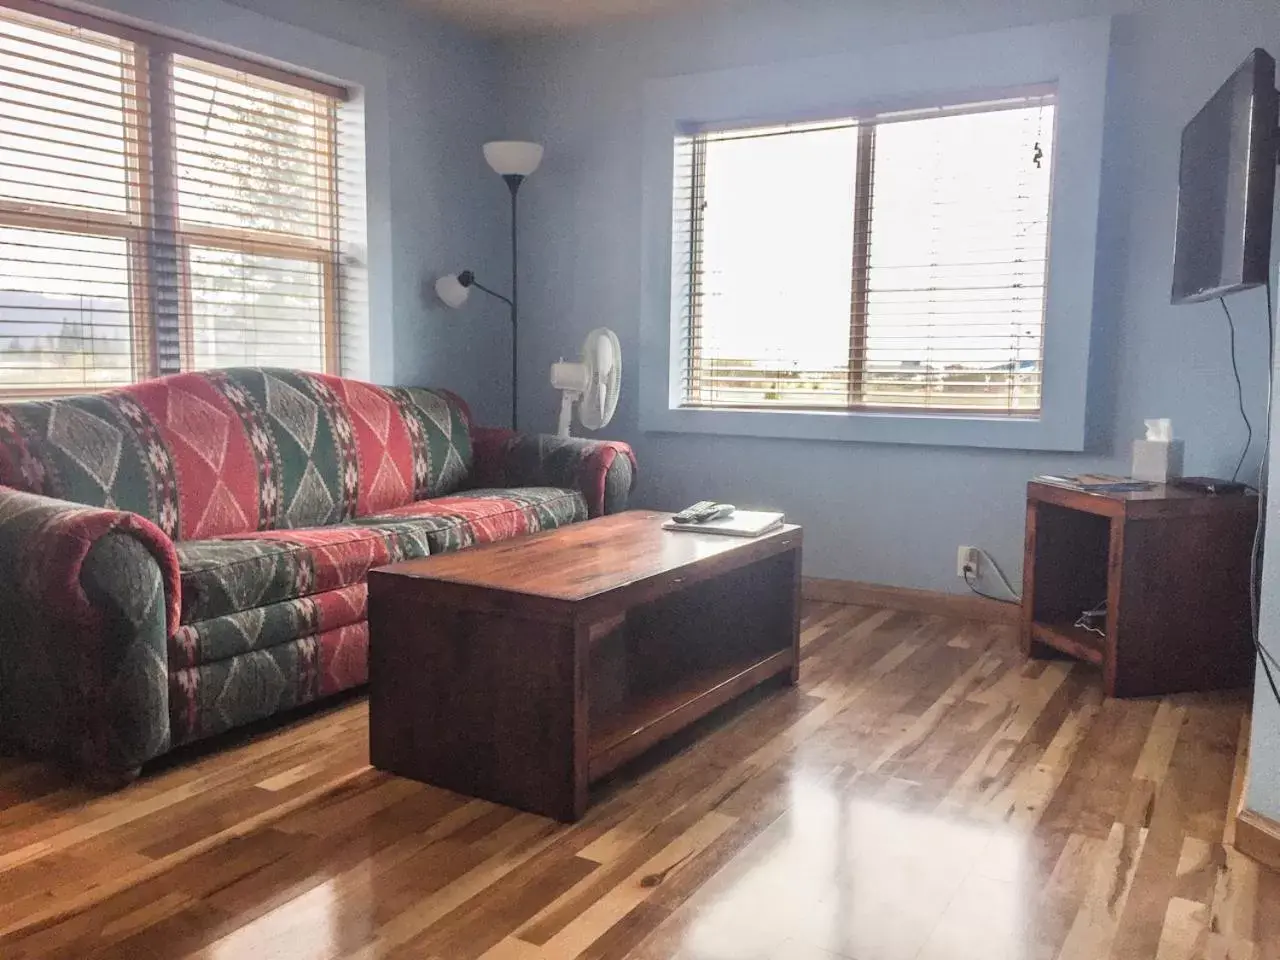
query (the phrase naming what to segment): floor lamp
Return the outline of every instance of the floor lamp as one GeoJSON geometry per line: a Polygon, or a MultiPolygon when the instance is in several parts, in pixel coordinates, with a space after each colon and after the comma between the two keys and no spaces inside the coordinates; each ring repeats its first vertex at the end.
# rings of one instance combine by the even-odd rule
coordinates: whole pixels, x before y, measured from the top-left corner
{"type": "Polygon", "coordinates": [[[507,304],[509,308],[512,334],[512,402],[511,425],[513,430],[518,429],[518,278],[517,255],[517,195],[522,182],[537,169],[543,157],[543,147],[535,143],[516,141],[497,141],[484,144],[483,151],[486,162],[508,184],[511,200],[511,293],[510,298],[478,282],[472,270],[440,277],[435,284],[436,293],[447,306],[458,310],[466,303],[473,287],[507,304]]]}

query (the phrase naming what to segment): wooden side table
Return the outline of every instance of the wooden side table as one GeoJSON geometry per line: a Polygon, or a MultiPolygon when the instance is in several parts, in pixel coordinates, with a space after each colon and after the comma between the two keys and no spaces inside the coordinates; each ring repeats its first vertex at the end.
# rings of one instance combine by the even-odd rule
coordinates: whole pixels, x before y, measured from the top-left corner
{"type": "Polygon", "coordinates": [[[1021,634],[1025,652],[1034,657],[1064,653],[1102,666],[1107,696],[1132,697],[1241,686],[1250,682],[1255,663],[1249,597],[1250,559],[1258,508],[1256,495],[1203,495],[1165,486],[1134,493],[1089,493],[1032,481],[1028,486],[1021,634]],[[1105,637],[1074,625],[1082,613],[1106,600],[1105,637]]]}

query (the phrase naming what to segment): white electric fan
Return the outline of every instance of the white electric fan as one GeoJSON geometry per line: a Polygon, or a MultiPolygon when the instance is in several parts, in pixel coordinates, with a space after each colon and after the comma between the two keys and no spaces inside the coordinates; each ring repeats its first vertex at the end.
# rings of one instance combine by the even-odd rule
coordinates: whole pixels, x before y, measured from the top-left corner
{"type": "Polygon", "coordinates": [[[578,420],[588,430],[599,430],[609,423],[615,412],[620,392],[621,362],[620,344],[616,335],[608,328],[597,328],[588,334],[582,346],[580,362],[561,361],[552,365],[551,384],[563,392],[558,432],[563,437],[569,436],[574,403],[578,405],[578,420]]]}

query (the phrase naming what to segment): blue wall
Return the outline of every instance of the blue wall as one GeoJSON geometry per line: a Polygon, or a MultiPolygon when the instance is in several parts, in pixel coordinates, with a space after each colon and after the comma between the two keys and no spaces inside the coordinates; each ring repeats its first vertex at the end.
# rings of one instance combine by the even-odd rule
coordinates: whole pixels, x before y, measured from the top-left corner
{"type": "MultiPolygon", "coordinates": [[[[639,452],[644,503],[669,508],[707,497],[779,507],[806,526],[806,573],[936,590],[964,590],[953,573],[957,545],[985,545],[1015,578],[1021,555],[1024,483],[1035,472],[1091,469],[1128,472],[1129,445],[1148,417],[1169,416],[1186,443],[1188,472],[1229,474],[1243,440],[1228,361],[1226,329],[1218,306],[1172,308],[1168,303],[1180,127],[1256,44],[1280,51],[1280,6],[1262,2],[1171,3],[1160,5],[1123,0],[976,0],[954,3],[864,0],[776,0],[710,7],[705,12],[608,27],[574,37],[512,42],[507,49],[508,127],[546,142],[546,163],[528,185],[522,364],[522,422],[550,429],[556,399],[545,378],[551,362],[575,351],[586,331],[601,323],[618,331],[625,353],[624,384],[637,382],[643,84],[645,80],[792,58],[813,57],[949,35],[1116,13],[1104,152],[1091,387],[1092,454],[1074,455],[641,433],[634,389],[626,389],[610,434],[630,440],[639,452]]],[[[1262,419],[1264,313],[1261,296],[1244,295],[1233,302],[1242,330],[1245,384],[1256,420],[1262,419]]],[[[964,77],[937,77],[939,88],[964,84],[964,77]]]]}
{"type": "MultiPolygon", "coordinates": [[[[1252,722],[1251,767],[1246,801],[1248,807],[1280,822],[1280,708],[1260,669],[1256,681],[1252,722]]],[[[1280,403],[1274,407],[1270,428],[1273,441],[1269,466],[1272,496],[1267,503],[1267,528],[1263,555],[1272,559],[1263,566],[1260,627],[1260,639],[1267,650],[1280,657],[1280,496],[1275,496],[1280,490],[1275,478],[1280,477],[1280,403]]],[[[1280,371],[1273,370],[1273,383],[1280,371]]]]}

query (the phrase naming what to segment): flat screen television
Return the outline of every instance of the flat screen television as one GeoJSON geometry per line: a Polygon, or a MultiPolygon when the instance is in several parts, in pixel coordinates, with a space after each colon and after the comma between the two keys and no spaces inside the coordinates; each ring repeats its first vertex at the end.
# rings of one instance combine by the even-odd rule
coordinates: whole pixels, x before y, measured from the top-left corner
{"type": "Polygon", "coordinates": [[[1275,60],[1263,50],[1257,48],[1187,125],[1182,134],[1174,274],[1172,300],[1176,304],[1203,301],[1265,284],[1269,275],[1280,117],[1275,60]]]}

